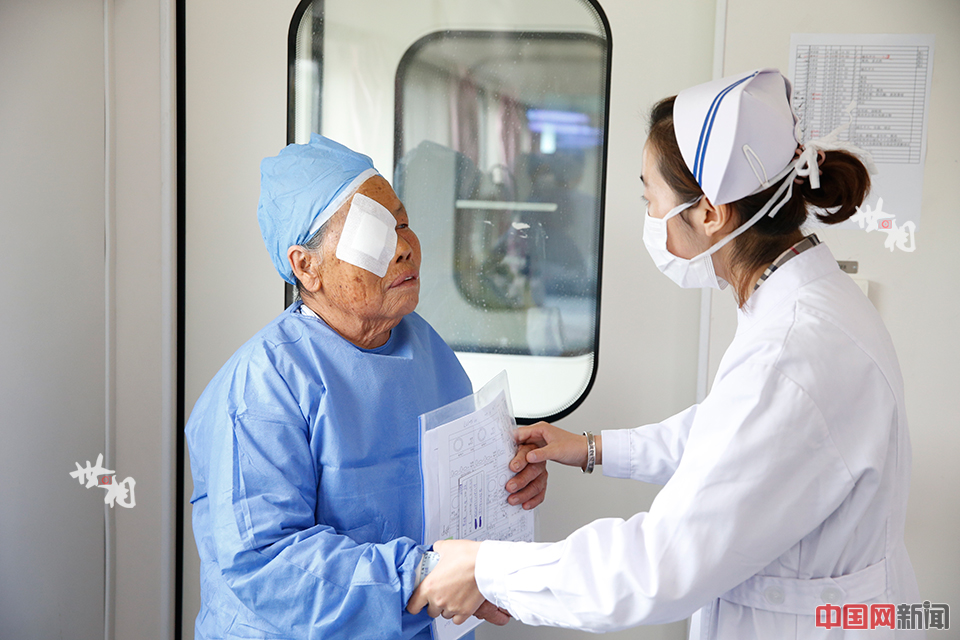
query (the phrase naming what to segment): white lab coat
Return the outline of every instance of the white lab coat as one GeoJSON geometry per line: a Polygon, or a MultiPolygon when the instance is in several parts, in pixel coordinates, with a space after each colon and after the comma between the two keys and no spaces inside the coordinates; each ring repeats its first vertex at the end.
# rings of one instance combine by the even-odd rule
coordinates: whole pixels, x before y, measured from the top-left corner
{"type": "MultiPolygon", "coordinates": [[[[875,309],[851,279],[841,271],[826,245],[821,244],[791,259],[769,277],[740,313],[737,335],[723,357],[712,390],[704,401],[662,422],[630,430],[603,431],[603,471],[608,476],[665,484],[649,510],[628,519],[598,519],[558,543],[483,542],[477,558],[476,577],[482,595],[526,624],[559,626],[598,632],[681,620],[694,614],[690,637],[730,640],[844,637],[844,630],[816,628],[815,607],[825,604],[922,602],[903,540],[911,458],[901,375],[891,339],[875,309]]],[[[894,637],[890,629],[870,633],[868,637],[894,637]]]]}

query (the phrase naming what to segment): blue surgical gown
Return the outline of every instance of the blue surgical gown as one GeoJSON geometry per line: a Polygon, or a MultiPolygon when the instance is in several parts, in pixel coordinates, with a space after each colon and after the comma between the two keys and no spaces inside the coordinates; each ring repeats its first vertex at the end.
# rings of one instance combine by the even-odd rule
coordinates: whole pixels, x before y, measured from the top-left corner
{"type": "Polygon", "coordinates": [[[201,609],[196,622],[196,638],[383,639],[431,638],[426,610],[413,617],[404,608],[414,588],[416,569],[422,555],[422,510],[418,416],[472,393],[471,383],[451,350],[422,318],[412,313],[401,320],[384,346],[367,351],[347,342],[318,318],[300,314],[297,302],[258,333],[231,357],[202,393],[186,427],[194,482],[193,525],[201,562],[201,609]]]}

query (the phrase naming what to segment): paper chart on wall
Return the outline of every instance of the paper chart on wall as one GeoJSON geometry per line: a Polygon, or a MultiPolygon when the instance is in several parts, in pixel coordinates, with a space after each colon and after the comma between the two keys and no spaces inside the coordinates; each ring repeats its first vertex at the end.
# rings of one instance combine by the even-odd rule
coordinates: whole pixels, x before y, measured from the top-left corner
{"type": "MultiPolygon", "coordinates": [[[[512,473],[507,466],[516,452],[515,427],[506,376],[503,371],[475,394],[421,417],[421,469],[424,487],[424,520],[425,542],[429,544],[445,539],[534,541],[534,513],[507,503],[508,492],[504,488],[512,473]]],[[[454,640],[480,624],[476,617],[459,626],[441,617],[435,620],[434,637],[440,640],[454,640]]]]}
{"type": "MultiPolygon", "coordinates": [[[[919,228],[920,213],[935,37],[930,35],[835,34],[792,34],[790,72],[793,85],[793,107],[800,120],[802,141],[824,136],[849,121],[849,128],[838,136],[870,152],[879,174],[871,176],[873,185],[865,204],[875,208],[883,198],[883,211],[894,216],[899,224],[910,221],[919,228]],[[856,104],[850,112],[846,111],[852,102],[856,104]]],[[[857,228],[857,224],[847,221],[839,228],[857,228]]]]}

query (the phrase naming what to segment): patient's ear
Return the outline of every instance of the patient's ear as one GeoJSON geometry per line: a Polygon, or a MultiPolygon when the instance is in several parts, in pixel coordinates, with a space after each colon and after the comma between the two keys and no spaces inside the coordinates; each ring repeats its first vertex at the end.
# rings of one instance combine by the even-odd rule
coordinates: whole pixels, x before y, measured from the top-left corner
{"type": "Polygon", "coordinates": [[[303,289],[311,293],[317,293],[320,289],[322,285],[322,280],[320,270],[320,256],[311,252],[299,245],[294,245],[289,248],[287,254],[294,275],[301,284],[303,289]]]}

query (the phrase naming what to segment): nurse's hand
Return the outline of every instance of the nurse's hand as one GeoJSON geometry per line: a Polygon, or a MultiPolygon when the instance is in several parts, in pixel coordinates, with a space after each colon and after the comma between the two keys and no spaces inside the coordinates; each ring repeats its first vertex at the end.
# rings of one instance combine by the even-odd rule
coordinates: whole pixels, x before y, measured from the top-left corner
{"type": "Polygon", "coordinates": [[[532,509],[544,501],[547,484],[548,474],[545,460],[537,463],[531,463],[528,459],[528,453],[537,448],[535,444],[521,444],[509,467],[515,474],[507,483],[505,488],[511,494],[508,498],[508,503],[512,505],[522,504],[523,508],[527,510],[532,509]]]}
{"type": "MultiPolygon", "coordinates": [[[[517,433],[517,440],[527,446],[534,445],[534,449],[528,452],[526,458],[529,463],[537,464],[551,460],[567,465],[585,468],[587,460],[587,445],[585,436],[569,432],[545,422],[539,422],[533,425],[519,427],[517,433]]],[[[602,444],[600,435],[595,436],[596,455],[595,464],[602,464],[602,444]]]]}
{"type": "Polygon", "coordinates": [[[434,618],[441,615],[457,624],[462,624],[477,612],[486,600],[477,587],[475,576],[475,564],[480,542],[461,540],[445,540],[436,542],[433,546],[435,551],[440,554],[440,561],[413,593],[407,605],[407,611],[413,614],[419,613],[427,605],[429,615],[434,618]]]}

